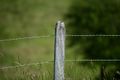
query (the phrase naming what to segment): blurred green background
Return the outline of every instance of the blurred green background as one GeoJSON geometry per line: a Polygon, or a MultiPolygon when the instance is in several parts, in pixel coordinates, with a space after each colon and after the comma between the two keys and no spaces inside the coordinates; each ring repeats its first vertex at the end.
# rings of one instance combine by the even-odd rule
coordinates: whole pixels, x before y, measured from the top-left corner
{"type": "MultiPolygon", "coordinates": [[[[119,35],[120,33],[120,26],[119,28],[120,22],[120,0],[0,0],[0,39],[5,39],[22,37],[31,36],[40,36],[53,35],[55,31],[55,23],[59,20],[65,21],[66,26],[66,34],[78,34],[83,35],[88,34],[119,35]]],[[[0,67],[20,65],[21,64],[25,64],[41,62],[53,60],[54,54],[54,35],[53,37],[36,39],[30,39],[4,42],[0,41],[0,67]]],[[[120,59],[120,49],[119,51],[120,46],[119,37],[66,37],[66,50],[65,59],[68,60],[92,59],[120,59]]],[[[113,80],[113,76],[117,78],[114,80],[119,80],[120,74],[116,74],[116,71],[119,72],[119,62],[65,62],[65,80],[101,80],[101,67],[105,65],[105,80],[113,80]]],[[[4,69],[0,69],[0,80],[53,80],[53,62],[46,64],[42,64],[30,66],[26,66],[17,68],[4,69]]]]}

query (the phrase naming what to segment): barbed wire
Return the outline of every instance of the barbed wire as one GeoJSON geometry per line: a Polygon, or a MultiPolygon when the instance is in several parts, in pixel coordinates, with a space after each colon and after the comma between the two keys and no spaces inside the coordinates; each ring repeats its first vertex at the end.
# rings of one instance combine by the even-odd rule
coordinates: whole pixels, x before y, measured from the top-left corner
{"type": "MultiPolygon", "coordinates": [[[[45,38],[54,37],[54,35],[46,35],[42,36],[37,36],[23,37],[12,38],[4,39],[0,39],[0,42],[6,42],[11,41],[24,40],[31,39],[29,40],[34,39],[45,38]]],[[[91,35],[92,34],[88,35],[64,35],[67,37],[120,37],[120,35],[99,35],[95,34],[91,35]]]]}
{"type": "Polygon", "coordinates": [[[5,39],[0,39],[0,42],[13,41],[21,40],[30,39],[36,39],[43,38],[47,38],[51,37],[51,35],[47,35],[45,36],[36,36],[24,37],[13,38],[5,39]]]}
{"type": "Polygon", "coordinates": [[[120,59],[82,59],[80,60],[64,60],[67,62],[120,62],[120,59]]]}
{"type": "MultiPolygon", "coordinates": [[[[16,65],[14,66],[10,66],[0,67],[0,70],[9,69],[17,68],[22,67],[29,66],[38,65],[47,64],[52,62],[53,64],[54,60],[50,60],[48,61],[43,61],[35,63],[23,64],[16,65]]],[[[82,59],[80,60],[65,60],[65,62],[120,62],[120,59],[82,59]]]]}
{"type": "Polygon", "coordinates": [[[42,62],[33,63],[25,64],[21,64],[13,66],[10,66],[0,67],[0,70],[7,69],[16,68],[28,66],[39,65],[49,63],[54,61],[44,61],[42,62]]]}
{"type": "Polygon", "coordinates": [[[76,35],[72,34],[74,35],[65,35],[68,37],[120,37],[120,35],[110,35],[98,34],[94,34],[82,35],[78,35],[74,34],[76,35]]]}

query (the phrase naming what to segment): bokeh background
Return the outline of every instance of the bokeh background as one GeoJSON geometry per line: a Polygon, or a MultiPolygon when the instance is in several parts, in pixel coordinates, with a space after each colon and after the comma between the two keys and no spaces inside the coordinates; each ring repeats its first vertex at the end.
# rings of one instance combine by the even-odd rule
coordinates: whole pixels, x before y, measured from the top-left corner
{"type": "MultiPolygon", "coordinates": [[[[109,35],[120,35],[120,0],[0,0],[0,54],[0,67],[5,69],[0,69],[0,80],[53,80],[53,61],[46,64],[41,64],[37,65],[27,66],[16,68],[5,68],[7,66],[14,66],[24,64],[34,63],[54,60],[54,36],[44,38],[9,41],[1,41],[1,40],[6,39],[11,39],[23,37],[39,36],[54,35],[55,29],[55,23],[59,20],[64,21],[66,25],[66,34],[71,35],[88,35],[92,34],[109,35]]],[[[120,37],[84,37],[74,37],[66,37],[66,50],[65,59],[68,60],[94,59],[120,59],[120,40],[119,42],[120,37]]],[[[101,80],[103,76],[107,80],[113,80],[113,77],[115,78],[114,80],[120,80],[119,62],[88,62],[72,61],[70,62],[65,62],[65,80],[101,80]],[[102,72],[105,75],[101,75],[102,72]]]]}

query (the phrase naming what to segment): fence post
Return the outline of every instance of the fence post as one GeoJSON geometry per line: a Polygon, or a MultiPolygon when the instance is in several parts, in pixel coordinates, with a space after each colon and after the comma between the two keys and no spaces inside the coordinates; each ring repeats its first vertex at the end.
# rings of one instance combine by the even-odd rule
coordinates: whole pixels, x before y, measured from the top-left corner
{"type": "Polygon", "coordinates": [[[54,80],[64,80],[64,62],[65,48],[65,27],[63,22],[59,21],[58,21],[56,25],[55,32],[55,45],[54,49],[55,47],[54,52],[54,80]]]}

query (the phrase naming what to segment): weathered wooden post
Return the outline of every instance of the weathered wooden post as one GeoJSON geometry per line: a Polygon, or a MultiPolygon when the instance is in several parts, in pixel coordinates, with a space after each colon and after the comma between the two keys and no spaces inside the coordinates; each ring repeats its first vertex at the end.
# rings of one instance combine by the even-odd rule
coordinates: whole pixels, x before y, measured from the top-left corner
{"type": "Polygon", "coordinates": [[[55,32],[55,44],[54,59],[54,80],[64,80],[64,62],[65,48],[65,27],[63,22],[59,21],[58,21],[56,25],[55,32]]]}

